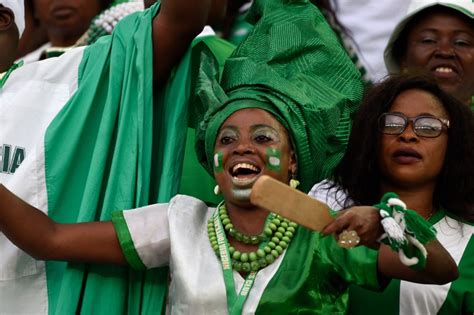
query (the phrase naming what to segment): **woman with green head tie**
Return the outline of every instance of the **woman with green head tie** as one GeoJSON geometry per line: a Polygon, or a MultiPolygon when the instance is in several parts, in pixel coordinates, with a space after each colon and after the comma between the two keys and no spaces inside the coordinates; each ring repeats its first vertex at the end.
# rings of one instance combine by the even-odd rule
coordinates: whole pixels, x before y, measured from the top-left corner
{"type": "MultiPolygon", "coordinates": [[[[371,207],[361,207],[348,210],[352,222],[347,222],[347,215],[338,217],[321,233],[308,230],[250,203],[249,193],[255,180],[265,174],[285,183],[300,181],[302,190],[307,191],[312,183],[327,176],[342,155],[350,128],[350,115],[355,111],[362,87],[359,75],[317,9],[306,1],[282,1],[269,0],[255,2],[250,14],[256,24],[252,32],[226,63],[221,84],[216,81],[218,69],[205,50],[197,58],[201,58],[196,93],[200,100],[194,105],[195,114],[202,119],[198,126],[197,152],[204,166],[214,175],[225,200],[216,208],[210,208],[198,199],[178,195],[168,203],[153,205],[131,211],[117,211],[112,221],[65,225],[54,223],[0,186],[0,230],[19,246],[39,258],[107,263],[129,264],[137,269],[170,265],[169,309],[172,314],[235,314],[344,313],[346,306],[348,284],[353,283],[369,287],[378,287],[380,278],[398,277],[410,280],[440,283],[451,281],[458,274],[453,261],[435,240],[426,245],[428,259],[414,271],[400,263],[389,267],[378,264],[378,251],[368,257],[363,247],[351,249],[341,248],[333,237],[324,235],[347,228],[359,234],[360,244],[378,248],[376,241],[383,232],[377,210],[371,207]]],[[[379,255],[399,255],[388,250],[379,255]]]]}

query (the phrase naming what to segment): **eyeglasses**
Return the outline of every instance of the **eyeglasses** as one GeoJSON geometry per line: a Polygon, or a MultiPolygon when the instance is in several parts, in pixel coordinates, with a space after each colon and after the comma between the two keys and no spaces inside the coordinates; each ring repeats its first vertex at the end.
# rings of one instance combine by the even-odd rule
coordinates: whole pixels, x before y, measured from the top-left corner
{"type": "Polygon", "coordinates": [[[399,135],[404,132],[409,122],[412,122],[414,132],[417,136],[422,137],[434,138],[440,136],[443,130],[443,126],[449,127],[449,120],[426,115],[422,115],[410,118],[400,113],[384,113],[379,118],[379,123],[380,133],[392,135],[399,135]]]}

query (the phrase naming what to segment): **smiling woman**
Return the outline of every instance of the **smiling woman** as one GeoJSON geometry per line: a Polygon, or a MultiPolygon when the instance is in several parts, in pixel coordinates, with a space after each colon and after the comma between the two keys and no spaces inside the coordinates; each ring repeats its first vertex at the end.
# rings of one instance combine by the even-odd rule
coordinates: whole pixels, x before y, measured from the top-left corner
{"type": "Polygon", "coordinates": [[[385,62],[388,70],[393,73],[418,71],[426,73],[435,78],[444,91],[452,95],[466,104],[471,104],[474,91],[474,2],[466,0],[446,0],[442,1],[422,0],[412,2],[406,17],[399,22],[391,36],[385,51],[385,62]]]}

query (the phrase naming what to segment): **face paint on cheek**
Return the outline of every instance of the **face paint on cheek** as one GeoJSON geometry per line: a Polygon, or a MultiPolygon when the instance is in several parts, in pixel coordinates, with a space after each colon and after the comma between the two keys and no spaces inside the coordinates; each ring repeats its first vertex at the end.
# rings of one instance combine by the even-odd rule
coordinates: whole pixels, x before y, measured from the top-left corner
{"type": "Polygon", "coordinates": [[[215,173],[219,173],[223,171],[223,154],[221,151],[217,151],[214,155],[213,162],[214,171],[215,173]]]}
{"type": "Polygon", "coordinates": [[[275,172],[280,172],[281,168],[281,152],[279,149],[271,148],[267,148],[266,152],[267,158],[267,165],[266,165],[269,170],[275,172]]]}

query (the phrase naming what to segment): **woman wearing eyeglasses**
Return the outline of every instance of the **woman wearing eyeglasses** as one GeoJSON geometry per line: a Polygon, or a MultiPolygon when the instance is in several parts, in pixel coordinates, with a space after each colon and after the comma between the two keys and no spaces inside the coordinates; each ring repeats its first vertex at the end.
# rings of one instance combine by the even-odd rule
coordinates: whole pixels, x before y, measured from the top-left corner
{"type": "Polygon", "coordinates": [[[349,296],[349,314],[377,314],[383,309],[385,314],[461,314],[474,312],[474,182],[474,116],[468,108],[442,91],[435,83],[423,77],[406,75],[389,78],[368,91],[355,120],[348,148],[332,179],[316,185],[309,194],[327,203],[334,209],[348,208],[354,205],[372,204],[387,191],[395,191],[407,205],[424,217],[436,228],[438,240],[450,253],[458,265],[460,275],[456,281],[442,286],[416,284],[404,281],[392,280],[383,293],[373,292],[356,287],[351,288],[349,296]]]}

